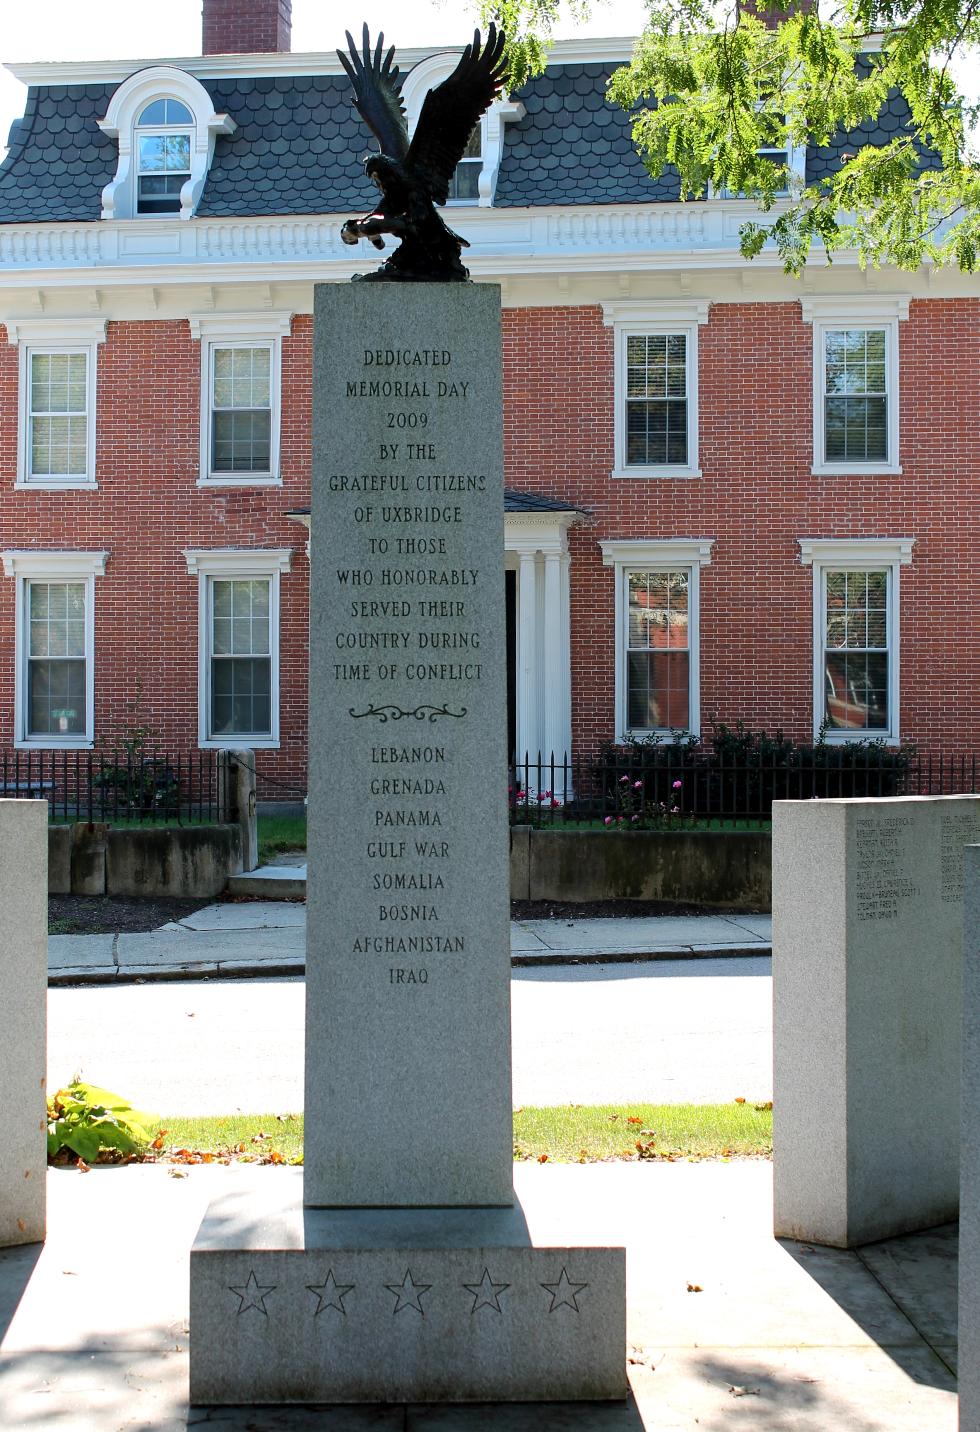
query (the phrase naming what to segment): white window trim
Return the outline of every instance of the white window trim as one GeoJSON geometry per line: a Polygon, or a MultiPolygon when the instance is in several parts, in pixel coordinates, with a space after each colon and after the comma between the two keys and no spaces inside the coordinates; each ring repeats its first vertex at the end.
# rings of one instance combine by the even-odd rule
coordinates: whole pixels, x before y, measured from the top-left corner
{"type": "Polygon", "coordinates": [[[198,744],[201,749],[234,749],[243,745],[256,749],[278,749],[280,745],[279,701],[280,627],[280,575],[290,571],[293,549],[227,549],[183,549],[188,573],[198,577],[198,744]],[[251,737],[237,733],[222,739],[209,737],[210,680],[209,582],[214,576],[228,579],[270,577],[270,704],[271,734],[267,737],[251,737]]]}
{"type": "Polygon", "coordinates": [[[18,436],[15,490],[93,490],[97,488],[96,473],[97,382],[98,348],[106,339],[107,321],[32,319],[7,320],[7,338],[10,345],[18,347],[18,436]],[[84,353],[87,358],[87,392],[86,396],[87,430],[86,475],[60,478],[47,475],[35,478],[30,476],[30,357],[34,353],[84,353]]]}
{"type": "Polygon", "coordinates": [[[281,486],[280,457],[281,411],[281,339],[290,334],[292,314],[286,311],[253,313],[192,315],[189,319],[191,337],[201,343],[200,438],[198,486],[211,488],[281,486]],[[272,358],[270,371],[271,389],[270,473],[211,473],[211,371],[213,349],[221,347],[257,347],[270,345],[272,358]]]}
{"type": "Polygon", "coordinates": [[[664,728],[655,732],[648,729],[631,730],[627,723],[627,677],[626,646],[629,616],[626,573],[633,570],[687,570],[689,577],[689,721],[688,732],[696,736],[700,734],[700,569],[710,564],[714,539],[670,539],[659,541],[631,540],[600,542],[603,565],[615,568],[615,737],[618,744],[636,738],[657,734],[669,739],[674,734],[664,728]]]}
{"type": "Polygon", "coordinates": [[[887,730],[827,730],[824,739],[827,744],[846,744],[854,741],[881,740],[892,746],[900,743],[900,712],[899,568],[911,564],[914,538],[808,539],[799,540],[801,564],[813,568],[813,730],[815,740],[819,732],[825,711],[824,628],[825,573],[829,570],[887,570],[889,574],[887,622],[889,665],[889,709],[890,725],[887,730]]]}
{"type": "Polygon", "coordinates": [[[95,665],[94,618],[95,578],[104,574],[109,552],[88,552],[25,550],[6,550],[2,554],[4,576],[15,578],[15,684],[14,747],[18,749],[92,749],[94,745],[94,669],[95,665]],[[43,581],[85,582],[86,586],[86,709],[85,732],[60,737],[51,733],[35,736],[27,736],[27,687],[26,590],[30,580],[43,581]]]}
{"type": "MultiPolygon", "coordinates": [[[[177,67],[157,64],[138,71],[122,82],[112,96],[105,117],[97,122],[103,133],[118,140],[119,156],[115,175],[102,192],[102,220],[133,219],[166,223],[192,217],[203,190],[213,157],[216,135],[231,135],[237,126],[227,114],[216,114],[210,95],[197,79],[177,67]],[[137,172],[135,134],[139,116],[150,102],[161,98],[176,98],[191,111],[194,122],[191,135],[191,173],[182,188],[179,214],[137,214],[137,172]]],[[[173,126],[184,132],[187,126],[173,126]]]]}
{"type": "MultiPolygon", "coordinates": [[[[494,102],[481,120],[481,144],[482,166],[478,177],[478,199],[452,199],[447,202],[446,208],[467,207],[491,207],[503,151],[504,127],[506,123],[523,119],[525,112],[524,104],[511,99],[501,99],[494,102]]],[[[409,134],[413,134],[426,94],[450,75],[458,64],[461,51],[440,53],[426,57],[414,66],[405,77],[401,92],[409,134]]]]}
{"type": "Polygon", "coordinates": [[[899,444],[900,426],[900,402],[899,323],[908,319],[910,297],[906,295],[846,296],[808,297],[802,301],[802,318],[813,326],[813,428],[812,473],[816,475],[901,475],[899,444]],[[888,458],[886,462],[825,462],[824,392],[826,332],[843,328],[860,329],[884,329],[886,335],[887,424],[888,458]]]}
{"type": "Polygon", "coordinates": [[[702,475],[699,467],[698,356],[698,328],[708,321],[709,300],[671,301],[603,301],[603,323],[614,329],[614,466],[610,476],[614,479],[698,478],[702,475]],[[627,340],[631,335],[683,334],[686,338],[688,426],[688,462],[682,465],[626,465],[626,402],[627,340]]]}

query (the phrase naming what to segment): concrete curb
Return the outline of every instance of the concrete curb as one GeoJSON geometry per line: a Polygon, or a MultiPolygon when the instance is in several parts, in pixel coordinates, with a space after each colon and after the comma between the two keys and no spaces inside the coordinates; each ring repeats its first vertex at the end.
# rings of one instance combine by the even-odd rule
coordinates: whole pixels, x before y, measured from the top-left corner
{"type": "MultiPolygon", "coordinates": [[[[131,966],[66,967],[49,971],[48,987],[100,986],[171,981],[259,978],[289,978],[305,976],[305,961],[257,961],[241,960],[166,966],[131,966]]],[[[772,956],[771,946],[761,944],[743,947],[702,948],[614,952],[594,950],[522,953],[511,955],[511,968],[641,963],[772,956]]]]}

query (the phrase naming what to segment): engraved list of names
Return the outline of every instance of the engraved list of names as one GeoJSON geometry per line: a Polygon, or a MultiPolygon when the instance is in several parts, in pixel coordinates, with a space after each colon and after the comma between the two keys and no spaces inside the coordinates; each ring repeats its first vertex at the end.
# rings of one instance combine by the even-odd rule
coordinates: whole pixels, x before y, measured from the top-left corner
{"type": "Polygon", "coordinates": [[[307,1107],[328,1086],[332,1137],[307,1167],[308,1202],[506,1203],[510,1186],[505,659],[499,294],[478,285],[319,285],[315,317],[313,510],[311,527],[310,836],[307,1107]],[[381,1197],[370,1155],[343,1156],[344,1139],[370,1145],[373,1127],[388,1150],[381,1197]],[[328,1008],[331,1037],[318,1055],[312,1021],[328,1008]],[[404,1139],[404,1170],[389,1145],[404,1139]]]}

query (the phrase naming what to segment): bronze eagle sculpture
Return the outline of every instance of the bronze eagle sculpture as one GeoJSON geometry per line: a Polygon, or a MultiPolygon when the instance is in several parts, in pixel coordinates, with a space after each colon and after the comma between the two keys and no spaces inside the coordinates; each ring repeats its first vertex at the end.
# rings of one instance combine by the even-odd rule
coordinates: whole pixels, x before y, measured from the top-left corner
{"type": "Polygon", "coordinates": [[[477,29],[451,76],[427,93],[410,143],[401,95],[402,78],[394,60],[394,46],[383,55],[383,33],[372,55],[367,23],[363,28],[363,46],[360,54],[351,35],[346,33],[350,53],[336,52],[353,85],[355,106],[379,142],[381,152],[365,158],[365,171],[382,195],[371,214],[344,223],[341,239],[352,246],[365,237],[378,249],[385,248],[381,235],[387,233],[402,241],[378,271],[360,277],[366,280],[467,282],[469,275],[459,256],[468,242],[450,229],[434,206],[447,201],[451,181],[475,126],[501,90],[506,67],[503,57],[505,35],[490,23],[485,46],[477,29]]]}

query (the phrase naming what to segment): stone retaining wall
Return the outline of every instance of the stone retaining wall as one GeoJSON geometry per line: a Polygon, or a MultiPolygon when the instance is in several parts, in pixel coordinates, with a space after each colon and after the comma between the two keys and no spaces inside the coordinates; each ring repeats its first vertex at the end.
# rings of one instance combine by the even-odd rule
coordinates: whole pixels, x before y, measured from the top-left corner
{"type": "Polygon", "coordinates": [[[771,835],[767,832],[623,832],[541,829],[514,826],[511,832],[511,897],[517,899],[587,902],[608,899],[677,901],[758,910],[771,908],[771,835]]]}
{"type": "Polygon", "coordinates": [[[48,827],[49,894],[198,897],[207,898],[221,894],[230,875],[242,872],[242,828],[237,824],[207,826],[114,828],[102,824],[74,824],[48,827]]]}

